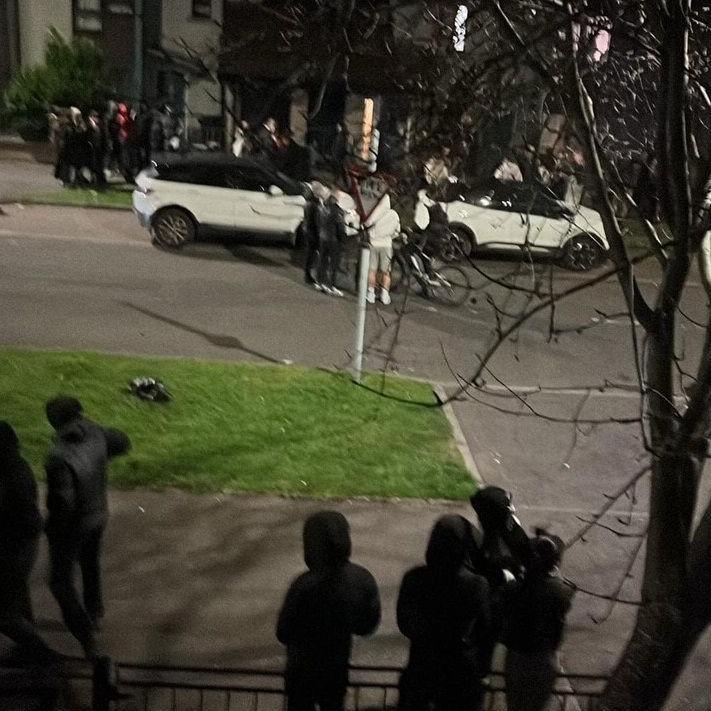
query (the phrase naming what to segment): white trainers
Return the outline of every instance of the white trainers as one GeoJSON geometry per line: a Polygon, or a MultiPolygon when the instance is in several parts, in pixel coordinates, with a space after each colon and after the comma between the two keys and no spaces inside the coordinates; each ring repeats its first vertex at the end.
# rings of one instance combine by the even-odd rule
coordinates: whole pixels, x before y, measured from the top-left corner
{"type": "Polygon", "coordinates": [[[375,303],[375,292],[374,288],[369,287],[367,292],[366,299],[368,303],[373,304],[375,303]]]}
{"type": "Polygon", "coordinates": [[[334,286],[330,288],[330,291],[331,295],[341,298],[345,295],[344,294],[341,290],[334,286]]]}
{"type": "Polygon", "coordinates": [[[313,284],[313,288],[318,291],[324,291],[324,286],[321,284],[317,282],[314,282],[313,284]]]}
{"type": "Polygon", "coordinates": [[[391,302],[391,298],[388,290],[381,290],[380,299],[383,305],[389,305],[391,302]]]}

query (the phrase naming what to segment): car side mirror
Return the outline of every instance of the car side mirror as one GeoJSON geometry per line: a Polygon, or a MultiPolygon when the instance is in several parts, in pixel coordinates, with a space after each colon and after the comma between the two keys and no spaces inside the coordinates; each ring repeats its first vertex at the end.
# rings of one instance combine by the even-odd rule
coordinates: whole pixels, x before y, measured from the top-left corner
{"type": "Polygon", "coordinates": [[[269,195],[273,196],[274,197],[283,196],[284,194],[283,190],[278,187],[279,186],[274,185],[270,185],[269,189],[268,190],[269,195]]]}

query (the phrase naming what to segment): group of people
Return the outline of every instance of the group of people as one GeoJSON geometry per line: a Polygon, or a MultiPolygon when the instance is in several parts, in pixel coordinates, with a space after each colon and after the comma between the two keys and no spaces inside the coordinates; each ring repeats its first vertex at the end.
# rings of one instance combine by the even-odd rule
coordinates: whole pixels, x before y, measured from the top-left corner
{"type": "Polygon", "coordinates": [[[277,121],[272,117],[267,117],[257,130],[252,129],[248,122],[242,121],[236,126],[232,146],[232,153],[237,157],[249,156],[259,159],[265,160],[294,180],[307,181],[311,179],[311,155],[308,148],[300,145],[294,140],[290,130],[279,130],[277,121]]]}
{"type": "MultiPolygon", "coordinates": [[[[514,515],[510,493],[492,486],[483,488],[470,499],[478,518],[479,528],[462,516],[447,514],[437,520],[431,532],[423,564],[413,568],[404,575],[397,600],[397,623],[400,631],[410,642],[409,658],[399,682],[398,711],[475,711],[482,708],[485,688],[482,681],[489,674],[494,646],[501,641],[507,648],[505,667],[507,708],[511,711],[544,711],[558,672],[557,653],[575,590],[558,573],[564,546],[559,538],[539,529],[530,539],[514,515]]],[[[350,561],[351,543],[348,521],[339,512],[323,511],[308,517],[303,528],[304,559],[308,569],[291,583],[279,614],[276,635],[287,648],[286,687],[289,711],[343,711],[353,635],[371,635],[379,625],[381,610],[377,584],[370,571],[350,561]]]]}
{"type": "Polygon", "coordinates": [[[178,150],[180,146],[181,125],[169,104],[153,111],[144,101],[134,108],[128,103],[110,101],[106,112],[102,115],[98,110],[92,109],[85,117],[79,108],[56,109],[49,115],[50,139],[55,151],[55,177],[65,186],[70,187],[91,185],[97,189],[106,188],[106,171],[118,172],[126,182],[132,182],[139,171],[150,163],[151,156],[157,153],[178,150]]]}
{"type": "Polygon", "coordinates": [[[80,643],[87,657],[94,660],[100,655],[96,634],[100,628],[104,614],[100,566],[100,556],[103,534],[108,518],[107,491],[107,466],[110,459],[129,451],[129,438],[119,430],[102,427],[85,417],[80,402],[72,397],[56,397],[46,404],[46,416],[55,433],[45,461],[47,492],[47,521],[43,521],[38,505],[38,490],[32,470],[21,454],[19,438],[9,423],[0,420],[0,632],[16,642],[24,652],[36,661],[57,659],[58,655],[49,647],[36,630],[29,591],[29,578],[36,558],[40,535],[44,531],[48,539],[50,571],[50,589],[58,603],[67,627],[80,643]],[[81,570],[82,592],[80,596],[75,580],[77,569],[81,570]]]}

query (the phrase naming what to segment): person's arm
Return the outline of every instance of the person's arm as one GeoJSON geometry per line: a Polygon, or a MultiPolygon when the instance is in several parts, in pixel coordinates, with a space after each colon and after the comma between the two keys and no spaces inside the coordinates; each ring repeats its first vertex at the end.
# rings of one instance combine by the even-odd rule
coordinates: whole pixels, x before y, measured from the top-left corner
{"type": "Polygon", "coordinates": [[[303,621],[303,592],[302,577],[300,576],[290,585],[278,617],[276,629],[276,636],[279,642],[285,645],[291,644],[299,635],[298,633],[303,621]]]}
{"type": "Polygon", "coordinates": [[[33,538],[42,528],[42,518],[37,501],[38,496],[37,485],[30,465],[23,461],[21,474],[13,480],[13,487],[11,503],[21,530],[17,532],[22,538],[33,538]]]}
{"type": "Polygon", "coordinates": [[[381,608],[379,592],[376,582],[372,575],[367,571],[363,570],[364,575],[361,583],[362,587],[362,607],[358,612],[354,620],[354,626],[353,631],[357,634],[361,636],[372,634],[377,628],[380,622],[381,616],[381,608]]]}
{"type": "Polygon", "coordinates": [[[405,574],[402,581],[397,602],[397,625],[401,633],[410,640],[426,637],[431,634],[431,624],[422,608],[421,588],[422,582],[417,575],[418,571],[414,570],[405,574]]]}
{"type": "Polygon", "coordinates": [[[104,435],[106,439],[108,458],[112,458],[126,453],[131,447],[131,443],[129,438],[126,434],[119,430],[110,428],[103,428],[104,435]]]}
{"type": "Polygon", "coordinates": [[[47,483],[47,508],[51,516],[65,521],[75,515],[77,504],[73,473],[63,460],[51,456],[45,464],[47,483]]]}

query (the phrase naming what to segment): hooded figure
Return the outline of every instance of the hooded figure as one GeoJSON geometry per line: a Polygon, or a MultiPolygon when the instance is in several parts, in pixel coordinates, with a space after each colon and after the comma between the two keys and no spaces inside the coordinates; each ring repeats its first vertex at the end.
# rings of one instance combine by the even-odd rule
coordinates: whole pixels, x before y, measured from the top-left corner
{"type": "Polygon", "coordinates": [[[29,651],[43,655],[49,652],[48,647],[35,632],[28,581],[36,556],[38,538],[42,529],[42,521],[37,502],[37,486],[31,468],[20,454],[19,440],[14,430],[7,422],[0,421],[0,631],[29,651]]]}
{"type": "Polygon", "coordinates": [[[103,531],[108,519],[107,490],[107,467],[109,459],[126,452],[130,446],[129,438],[119,430],[107,429],[85,418],[79,401],[70,397],[59,397],[47,402],[46,411],[48,420],[57,433],[46,461],[48,518],[47,525],[50,559],[50,587],[61,608],[65,622],[72,633],[80,642],[89,658],[96,653],[93,631],[98,627],[104,614],[100,578],[100,553],[103,531]],[[74,584],[74,571],[77,564],[81,567],[83,586],[83,605],[74,584]]]}
{"type": "Polygon", "coordinates": [[[475,544],[472,549],[471,563],[476,571],[485,576],[493,587],[497,587],[509,580],[521,577],[529,561],[530,554],[529,539],[515,515],[511,494],[500,487],[488,486],[479,490],[470,499],[472,507],[477,514],[483,533],[474,528],[475,544]]]}
{"type": "Polygon", "coordinates": [[[566,616],[571,606],[575,590],[557,574],[564,547],[563,540],[540,530],[537,536],[531,540],[531,555],[525,580],[510,583],[503,589],[504,635],[503,640],[507,650],[505,666],[507,709],[511,711],[543,711],[551,694],[558,671],[557,652],[562,640],[566,616]]]}
{"type": "Polygon", "coordinates": [[[306,520],[303,531],[304,558],[308,569],[292,582],[280,612],[276,631],[278,640],[287,646],[287,661],[285,679],[289,711],[314,711],[317,703],[321,711],[342,711],[348,680],[348,669],[353,635],[370,635],[380,622],[380,599],[375,579],[365,568],[350,562],[351,542],[348,522],[342,514],[330,511],[322,511],[311,516],[306,520]]]}
{"type": "Polygon", "coordinates": [[[401,677],[399,711],[427,710],[432,703],[436,711],[477,711],[483,699],[482,678],[488,674],[493,645],[489,601],[489,586],[485,578],[471,571],[468,565],[472,534],[471,524],[459,515],[445,515],[438,519],[431,533],[426,555],[426,565],[410,569],[403,578],[397,604],[397,620],[399,629],[411,642],[408,664],[401,677]]]}

